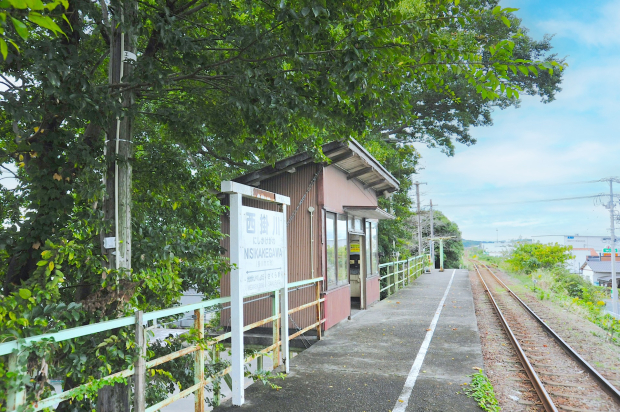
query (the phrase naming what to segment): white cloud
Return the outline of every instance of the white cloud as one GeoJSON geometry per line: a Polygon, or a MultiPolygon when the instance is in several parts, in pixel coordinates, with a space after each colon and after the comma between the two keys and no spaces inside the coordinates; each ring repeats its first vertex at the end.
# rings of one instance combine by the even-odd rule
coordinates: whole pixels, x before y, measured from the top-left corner
{"type": "MultiPolygon", "coordinates": [[[[567,16],[563,18],[550,19],[539,23],[539,26],[546,32],[554,33],[559,37],[563,37],[575,40],[588,46],[611,46],[620,44],[620,3],[616,2],[611,2],[604,5],[599,9],[595,10],[595,17],[588,21],[580,20],[585,18],[585,13],[578,19],[571,16],[567,16]]],[[[589,7],[594,3],[584,3],[581,7],[589,7]]]]}

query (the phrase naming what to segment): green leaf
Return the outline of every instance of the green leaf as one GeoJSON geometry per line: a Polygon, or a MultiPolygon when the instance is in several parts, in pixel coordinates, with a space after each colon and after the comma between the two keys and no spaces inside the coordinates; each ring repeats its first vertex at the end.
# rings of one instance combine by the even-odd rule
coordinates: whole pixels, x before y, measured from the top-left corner
{"type": "Polygon", "coordinates": [[[29,33],[27,26],[22,22],[12,17],[11,18],[14,26],[17,33],[22,39],[27,40],[29,33]]]}
{"type": "Polygon", "coordinates": [[[30,298],[32,294],[31,293],[28,289],[19,289],[19,295],[23,300],[30,298]]]}
{"type": "MultiPolygon", "coordinates": [[[[46,8],[46,7],[42,2],[41,0],[29,0],[29,5],[28,5],[31,10],[42,10],[46,8]]],[[[52,4],[55,3],[54,1],[52,4]]]]}
{"type": "Polygon", "coordinates": [[[455,7],[456,6],[458,6],[460,2],[460,0],[454,0],[455,7]]]}
{"type": "Polygon", "coordinates": [[[523,66],[518,66],[519,71],[520,71],[525,75],[527,76],[529,73],[527,68],[523,66]]]}
{"type": "Polygon", "coordinates": [[[38,13],[33,12],[29,14],[28,19],[35,24],[39,25],[41,27],[46,28],[50,30],[55,34],[59,33],[64,34],[60,27],[48,16],[43,16],[38,13]]]}
{"type": "Polygon", "coordinates": [[[14,41],[9,39],[9,42],[14,46],[18,53],[20,52],[20,50],[18,46],[14,41]]]}
{"type": "Polygon", "coordinates": [[[0,37],[0,54],[2,54],[3,59],[6,60],[8,53],[8,48],[6,42],[2,39],[0,37]]]}
{"type": "Polygon", "coordinates": [[[24,9],[28,8],[28,2],[23,0],[9,0],[10,5],[17,9],[24,9]]]}
{"type": "Polygon", "coordinates": [[[507,27],[511,27],[511,24],[508,18],[504,16],[501,16],[501,18],[504,23],[507,27]]]}
{"type": "Polygon", "coordinates": [[[65,14],[62,14],[62,17],[69,26],[69,28],[73,31],[72,25],[71,24],[65,14]]]}
{"type": "Polygon", "coordinates": [[[493,8],[492,13],[494,15],[496,15],[501,12],[501,6],[497,6],[493,8]]]}

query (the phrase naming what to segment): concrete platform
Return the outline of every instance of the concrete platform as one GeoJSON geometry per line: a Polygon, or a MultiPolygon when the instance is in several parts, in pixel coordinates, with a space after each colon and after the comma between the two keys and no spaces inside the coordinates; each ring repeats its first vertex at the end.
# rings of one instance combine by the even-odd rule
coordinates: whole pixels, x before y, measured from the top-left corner
{"type": "MultiPolygon", "coordinates": [[[[467,270],[448,270],[441,272],[435,270],[429,274],[424,274],[409,286],[330,330],[324,339],[291,360],[291,372],[284,381],[275,382],[283,388],[277,391],[256,383],[247,388],[245,394],[246,403],[238,409],[253,411],[432,411],[480,411],[475,402],[461,393],[465,382],[472,382],[468,375],[474,373],[474,368],[483,366],[480,342],[467,270]],[[406,383],[412,384],[410,373],[420,350],[423,342],[431,334],[432,338],[409,397],[403,402],[399,401],[406,383]],[[454,278],[435,327],[431,328],[431,323],[454,272],[454,278]]],[[[214,410],[221,411],[232,409],[230,400],[214,410]]]]}

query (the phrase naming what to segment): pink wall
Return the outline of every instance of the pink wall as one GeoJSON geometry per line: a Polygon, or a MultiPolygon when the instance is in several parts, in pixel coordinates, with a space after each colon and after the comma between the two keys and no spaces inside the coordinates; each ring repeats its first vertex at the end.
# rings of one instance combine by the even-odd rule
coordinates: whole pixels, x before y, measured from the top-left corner
{"type": "Polygon", "coordinates": [[[323,193],[324,207],[332,212],[343,213],[343,206],[378,206],[376,193],[371,189],[364,189],[362,183],[355,179],[347,180],[347,176],[345,173],[333,166],[327,166],[323,172],[323,193]]]}
{"type": "Polygon", "coordinates": [[[350,316],[351,310],[350,285],[345,285],[345,286],[324,292],[325,299],[324,306],[326,322],[324,328],[326,330],[350,316]]]}
{"type": "Polygon", "coordinates": [[[380,276],[376,276],[371,278],[367,278],[366,283],[366,308],[368,309],[373,303],[377,302],[380,298],[380,276]]]}

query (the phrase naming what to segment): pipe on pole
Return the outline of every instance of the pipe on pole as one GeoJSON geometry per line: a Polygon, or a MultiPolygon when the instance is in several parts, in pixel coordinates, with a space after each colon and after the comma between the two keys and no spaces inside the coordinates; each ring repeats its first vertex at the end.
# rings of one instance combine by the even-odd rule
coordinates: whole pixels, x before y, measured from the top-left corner
{"type": "Polygon", "coordinates": [[[443,239],[440,239],[440,272],[443,272],[444,270],[444,262],[443,243],[443,239]]]}
{"type": "Polygon", "coordinates": [[[610,220],[611,242],[611,268],[612,290],[612,309],[613,313],[617,315],[619,313],[618,308],[618,293],[616,271],[616,250],[615,233],[614,210],[613,187],[613,179],[610,179],[609,183],[610,185],[610,203],[609,207],[610,213],[610,220]]]}

